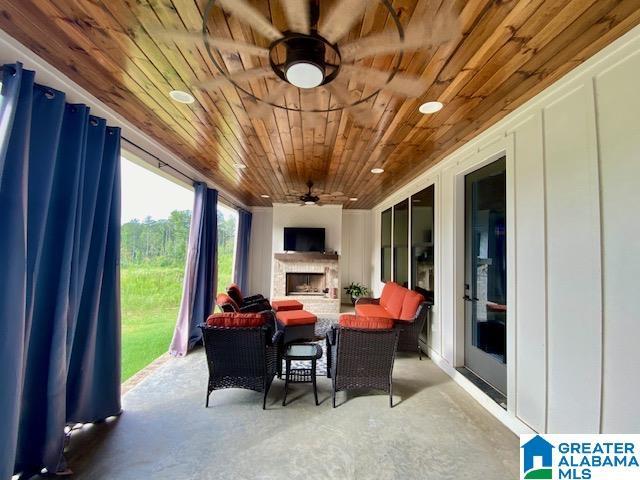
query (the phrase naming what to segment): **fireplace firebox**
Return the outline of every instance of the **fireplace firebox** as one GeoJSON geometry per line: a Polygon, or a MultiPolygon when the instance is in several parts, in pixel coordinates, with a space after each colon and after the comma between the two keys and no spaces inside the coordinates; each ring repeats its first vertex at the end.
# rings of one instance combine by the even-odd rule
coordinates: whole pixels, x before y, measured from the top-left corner
{"type": "Polygon", "coordinates": [[[326,285],[325,274],[319,273],[286,273],[286,295],[305,296],[324,296],[326,292],[326,285]]]}

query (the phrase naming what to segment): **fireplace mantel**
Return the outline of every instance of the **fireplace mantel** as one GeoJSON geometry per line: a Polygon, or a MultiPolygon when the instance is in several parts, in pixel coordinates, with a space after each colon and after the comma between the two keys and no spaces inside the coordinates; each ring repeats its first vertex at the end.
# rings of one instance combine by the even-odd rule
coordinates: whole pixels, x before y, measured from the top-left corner
{"type": "Polygon", "coordinates": [[[281,261],[290,261],[301,262],[319,260],[332,260],[336,261],[339,260],[339,255],[335,254],[316,252],[293,252],[289,253],[275,253],[274,256],[275,259],[281,261]]]}

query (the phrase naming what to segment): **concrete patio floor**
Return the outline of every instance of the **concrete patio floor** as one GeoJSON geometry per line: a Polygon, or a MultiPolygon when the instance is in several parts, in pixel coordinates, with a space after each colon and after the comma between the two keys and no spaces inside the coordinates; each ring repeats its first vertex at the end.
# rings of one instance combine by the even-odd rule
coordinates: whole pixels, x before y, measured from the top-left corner
{"type": "Polygon", "coordinates": [[[249,391],[229,390],[212,392],[210,408],[204,409],[205,390],[207,375],[204,351],[200,349],[184,358],[169,360],[123,397],[124,413],[118,418],[99,424],[86,426],[73,433],[67,457],[77,479],[328,479],[488,479],[497,480],[518,478],[518,438],[493,417],[428,359],[420,362],[415,355],[399,355],[394,368],[394,409],[388,407],[388,396],[382,393],[338,393],[338,408],[331,409],[330,380],[318,378],[319,407],[314,405],[311,386],[306,384],[292,385],[286,408],[281,406],[284,382],[276,379],[269,394],[266,411],[261,410],[261,394],[249,391]]]}

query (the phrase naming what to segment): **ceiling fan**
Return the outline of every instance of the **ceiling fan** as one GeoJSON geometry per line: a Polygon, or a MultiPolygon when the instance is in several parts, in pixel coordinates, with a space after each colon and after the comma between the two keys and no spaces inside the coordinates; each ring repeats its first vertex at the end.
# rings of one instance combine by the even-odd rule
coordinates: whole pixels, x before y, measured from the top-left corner
{"type": "MultiPolygon", "coordinates": [[[[449,40],[458,33],[458,17],[451,6],[457,2],[444,1],[435,16],[427,21],[415,20],[405,30],[390,0],[379,0],[389,13],[394,28],[344,43],[339,43],[363,15],[371,0],[336,0],[332,8],[320,19],[319,0],[279,0],[288,22],[288,30],[280,31],[254,6],[246,0],[209,0],[203,13],[203,27],[201,32],[170,31],[154,31],[160,37],[176,42],[203,41],[212,62],[221,73],[215,78],[194,82],[194,87],[206,90],[217,88],[230,83],[256,101],[255,116],[264,117],[274,108],[304,112],[330,112],[360,106],[377,95],[382,89],[403,97],[418,97],[429,87],[417,76],[400,73],[403,52],[437,46],[449,40]],[[228,38],[208,35],[207,20],[216,6],[251,28],[270,42],[268,48],[228,38]],[[306,108],[278,103],[290,87],[308,90],[323,88],[338,101],[327,108],[306,108]],[[218,63],[212,50],[243,53],[268,60],[268,65],[230,73],[218,63]],[[356,64],[357,60],[382,54],[394,54],[394,59],[391,70],[387,71],[356,64]],[[264,98],[257,97],[243,82],[270,77],[279,81],[264,98]],[[352,98],[346,84],[352,79],[363,81],[376,90],[358,99],[352,98]]],[[[363,122],[362,113],[356,108],[351,111],[356,121],[363,122]]]]}
{"type": "Polygon", "coordinates": [[[341,192],[326,193],[320,192],[313,193],[313,188],[314,184],[312,180],[308,180],[306,183],[307,188],[306,192],[293,191],[290,195],[286,195],[289,200],[302,202],[301,205],[320,205],[324,202],[336,203],[337,202],[344,202],[348,200],[348,197],[341,192]]]}

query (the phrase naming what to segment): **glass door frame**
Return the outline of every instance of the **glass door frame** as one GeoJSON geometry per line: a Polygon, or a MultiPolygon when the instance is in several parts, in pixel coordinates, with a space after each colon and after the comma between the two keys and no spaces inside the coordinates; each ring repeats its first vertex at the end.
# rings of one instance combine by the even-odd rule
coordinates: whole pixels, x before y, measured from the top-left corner
{"type": "Polygon", "coordinates": [[[489,143],[457,164],[449,173],[453,186],[454,202],[453,207],[454,223],[453,227],[454,257],[453,275],[454,285],[453,312],[454,316],[453,351],[454,367],[465,367],[465,324],[466,320],[464,294],[465,296],[465,258],[466,254],[465,243],[465,179],[466,175],[505,157],[506,167],[506,193],[507,213],[506,217],[507,241],[507,303],[509,307],[507,311],[507,411],[515,414],[516,396],[516,363],[517,359],[516,342],[516,316],[517,306],[515,294],[516,269],[515,258],[515,186],[514,179],[515,169],[514,140],[512,136],[507,136],[489,143]]]}

